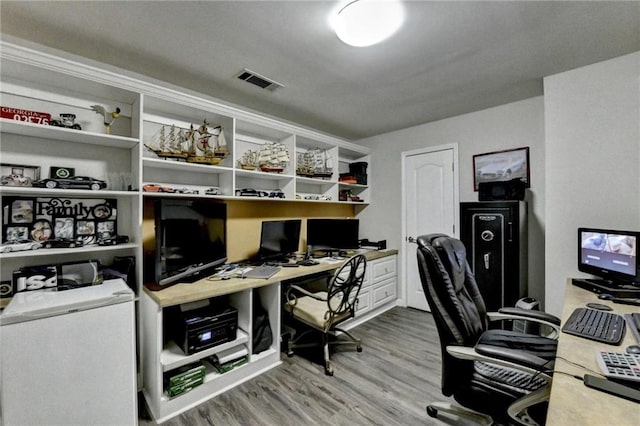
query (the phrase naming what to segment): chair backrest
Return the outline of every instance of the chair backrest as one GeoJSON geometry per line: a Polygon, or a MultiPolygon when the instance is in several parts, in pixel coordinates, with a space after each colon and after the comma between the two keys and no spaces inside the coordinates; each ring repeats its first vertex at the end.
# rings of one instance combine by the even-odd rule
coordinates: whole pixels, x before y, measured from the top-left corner
{"type": "Polygon", "coordinates": [[[327,296],[328,311],[332,318],[349,311],[352,317],[355,313],[356,305],[359,292],[363,283],[366,269],[366,259],[364,255],[359,254],[350,258],[337,270],[329,281],[328,285],[327,296]]]}
{"type": "Polygon", "coordinates": [[[472,347],[487,328],[488,322],[485,305],[467,260],[465,247],[461,241],[442,234],[432,234],[417,237],[418,248],[417,253],[418,266],[421,283],[438,330],[442,354],[442,386],[444,395],[450,395],[462,376],[470,373],[470,362],[456,360],[446,352],[446,346],[453,345],[472,347]]]}

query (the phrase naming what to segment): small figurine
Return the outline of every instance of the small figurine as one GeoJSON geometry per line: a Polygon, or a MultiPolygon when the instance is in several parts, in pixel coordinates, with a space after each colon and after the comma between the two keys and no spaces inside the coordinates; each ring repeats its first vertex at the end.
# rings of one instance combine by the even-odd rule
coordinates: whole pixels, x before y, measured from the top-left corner
{"type": "Polygon", "coordinates": [[[49,125],[57,127],[72,128],[70,129],[81,130],[81,126],[79,124],[75,123],[76,115],[72,113],[61,113],[58,119],[54,119],[50,120],[49,125]]]}
{"type": "Polygon", "coordinates": [[[116,110],[113,112],[107,112],[103,106],[97,105],[92,105],[91,108],[93,110],[98,114],[102,114],[104,118],[104,122],[105,130],[106,134],[110,134],[110,128],[113,123],[119,116],[120,111],[121,111],[119,107],[116,107],[116,110]]]}

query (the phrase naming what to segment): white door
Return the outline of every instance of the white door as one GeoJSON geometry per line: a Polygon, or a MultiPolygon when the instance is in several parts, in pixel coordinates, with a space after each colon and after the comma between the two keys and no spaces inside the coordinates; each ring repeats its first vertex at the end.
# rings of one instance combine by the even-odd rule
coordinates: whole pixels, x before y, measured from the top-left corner
{"type": "Polygon", "coordinates": [[[457,230],[459,198],[458,194],[457,157],[457,145],[448,145],[403,153],[403,200],[405,237],[404,242],[404,277],[407,299],[407,306],[424,310],[429,309],[421,284],[417,267],[416,251],[418,247],[409,240],[422,235],[433,233],[441,233],[456,237],[457,230]]]}

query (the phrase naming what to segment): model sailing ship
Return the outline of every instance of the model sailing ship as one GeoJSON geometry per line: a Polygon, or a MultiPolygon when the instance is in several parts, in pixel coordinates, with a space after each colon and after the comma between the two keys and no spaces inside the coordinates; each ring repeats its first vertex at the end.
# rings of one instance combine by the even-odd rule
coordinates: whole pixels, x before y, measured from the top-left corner
{"type": "Polygon", "coordinates": [[[176,134],[176,127],[172,125],[167,133],[166,126],[162,126],[159,130],[145,146],[159,157],[163,158],[186,159],[188,155],[188,151],[190,144],[186,138],[184,133],[181,128],[176,134]]]}
{"type": "Polygon", "coordinates": [[[203,123],[196,131],[193,125],[186,131],[173,125],[170,126],[168,131],[165,129],[169,126],[162,126],[149,142],[144,144],[145,147],[155,153],[158,157],[167,159],[186,160],[186,162],[215,165],[221,163],[229,154],[226,144],[226,140],[221,126],[217,126],[209,130],[209,125],[205,119],[203,123]]]}
{"type": "Polygon", "coordinates": [[[314,148],[302,153],[298,154],[297,158],[296,175],[304,177],[328,179],[332,177],[333,173],[333,166],[331,158],[326,151],[318,148],[314,148]]]}
{"type": "Polygon", "coordinates": [[[262,172],[282,173],[290,161],[290,155],[288,149],[284,144],[272,142],[267,142],[261,148],[258,155],[258,164],[262,172]]]}
{"type": "Polygon", "coordinates": [[[258,163],[259,151],[255,150],[247,150],[238,161],[238,166],[245,170],[254,170],[258,167],[258,163]]]}
{"type": "Polygon", "coordinates": [[[221,126],[217,126],[209,130],[207,121],[205,120],[195,133],[192,126],[190,130],[190,134],[192,141],[191,148],[187,158],[187,162],[203,164],[208,164],[215,165],[220,163],[227,157],[229,153],[227,148],[225,136],[221,126]]]}

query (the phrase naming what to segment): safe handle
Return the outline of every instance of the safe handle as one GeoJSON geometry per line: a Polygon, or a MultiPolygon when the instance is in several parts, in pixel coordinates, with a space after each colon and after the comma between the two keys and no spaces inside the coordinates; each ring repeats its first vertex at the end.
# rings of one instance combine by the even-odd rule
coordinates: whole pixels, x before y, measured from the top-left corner
{"type": "Polygon", "coordinates": [[[490,269],[490,253],[486,253],[483,255],[484,265],[485,269],[488,270],[490,269]]]}

